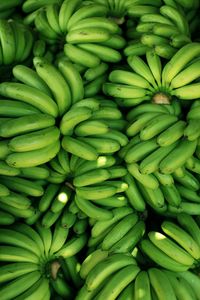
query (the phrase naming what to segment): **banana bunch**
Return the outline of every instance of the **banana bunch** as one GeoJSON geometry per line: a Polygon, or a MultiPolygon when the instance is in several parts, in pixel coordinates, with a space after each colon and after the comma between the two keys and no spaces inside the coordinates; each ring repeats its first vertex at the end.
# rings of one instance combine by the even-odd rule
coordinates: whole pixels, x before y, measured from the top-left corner
{"type": "Polygon", "coordinates": [[[86,98],[71,106],[70,110],[65,113],[61,119],[60,124],[60,131],[63,136],[61,141],[61,145],[64,150],[74,155],[86,160],[92,161],[97,159],[99,155],[109,155],[119,151],[120,148],[128,143],[127,137],[121,131],[125,128],[126,124],[122,114],[114,102],[110,100],[94,98],[86,98]]]}
{"type": "MultiPolygon", "coordinates": [[[[0,65],[6,65],[15,64],[20,62],[24,62],[29,56],[32,50],[34,38],[32,33],[28,27],[22,24],[11,19],[9,20],[4,19],[0,19],[0,55],[0,65]]],[[[9,1],[5,2],[8,4],[9,1]]]]}
{"type": "Polygon", "coordinates": [[[77,232],[77,236],[68,238],[69,229],[62,226],[58,220],[53,229],[43,227],[38,222],[35,229],[24,223],[17,223],[6,229],[2,228],[0,230],[1,234],[0,241],[0,260],[3,264],[1,271],[0,281],[1,283],[0,291],[3,299],[10,300],[16,297],[20,299],[25,299],[32,296],[42,300],[45,294],[46,299],[50,299],[50,286],[52,286],[56,291],[63,290],[61,287],[66,285],[71,294],[71,289],[65,281],[66,279],[62,278],[59,273],[67,274],[69,282],[73,282],[74,285],[78,287],[81,283],[81,279],[76,270],[76,267],[79,263],[75,255],[83,248],[87,241],[87,236],[77,232]]]}
{"type": "Polygon", "coordinates": [[[199,58],[200,48],[200,43],[189,43],[178,50],[174,56],[163,66],[162,66],[160,57],[156,54],[154,50],[150,50],[146,52],[146,57],[147,63],[137,55],[128,56],[127,60],[131,70],[115,70],[110,73],[109,78],[110,82],[103,84],[103,90],[106,95],[114,97],[118,104],[123,107],[130,107],[135,106],[145,101],[161,104],[168,104],[171,102],[171,98],[175,98],[183,100],[193,100],[198,99],[200,95],[198,77],[199,79],[199,60],[194,58],[199,58]]]}
{"type": "Polygon", "coordinates": [[[162,222],[161,226],[163,233],[161,233],[158,231],[150,231],[148,234],[148,239],[141,240],[140,246],[142,251],[158,265],[168,270],[176,272],[183,272],[193,268],[198,267],[200,260],[200,229],[198,224],[193,217],[188,214],[184,213],[180,213],[176,215],[178,225],[175,222],[166,220],[162,222]]]}
{"type": "Polygon", "coordinates": [[[82,287],[79,291],[75,299],[91,299],[91,300],[95,298],[99,300],[102,299],[108,299],[112,300],[117,299],[120,294],[135,278],[140,271],[135,260],[132,256],[125,254],[120,253],[110,254],[106,251],[104,251],[99,249],[92,252],[83,262],[80,269],[80,276],[86,281],[82,287]]]}
{"type": "Polygon", "coordinates": [[[145,221],[129,206],[125,206],[127,207],[116,208],[112,210],[113,214],[113,218],[108,220],[97,220],[91,228],[91,233],[90,237],[88,241],[88,246],[90,252],[93,249],[100,249],[105,252],[114,253],[132,253],[133,251],[140,241],[145,233],[145,221]]]}
{"type": "Polygon", "coordinates": [[[0,19],[7,19],[12,16],[12,15],[15,11],[15,10],[18,6],[22,5],[23,1],[21,0],[9,0],[5,2],[2,2],[0,5],[0,19]]]}

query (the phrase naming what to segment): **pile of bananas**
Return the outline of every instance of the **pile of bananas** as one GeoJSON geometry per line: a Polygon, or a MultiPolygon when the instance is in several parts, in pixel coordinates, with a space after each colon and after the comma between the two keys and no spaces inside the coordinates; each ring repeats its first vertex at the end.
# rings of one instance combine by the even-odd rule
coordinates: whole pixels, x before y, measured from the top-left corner
{"type": "Polygon", "coordinates": [[[0,3],[0,225],[0,299],[5,300],[164,300],[200,300],[200,61],[199,0],[24,0],[7,0],[0,3]]]}

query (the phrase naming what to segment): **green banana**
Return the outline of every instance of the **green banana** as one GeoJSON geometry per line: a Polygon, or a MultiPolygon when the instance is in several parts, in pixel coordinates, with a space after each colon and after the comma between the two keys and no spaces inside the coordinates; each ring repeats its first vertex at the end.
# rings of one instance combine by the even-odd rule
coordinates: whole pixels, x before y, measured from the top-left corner
{"type": "Polygon", "coordinates": [[[180,120],[176,122],[168,128],[159,134],[157,138],[157,143],[161,146],[163,147],[168,146],[172,144],[178,140],[184,135],[184,131],[186,127],[186,122],[181,120],[180,120]]]}
{"type": "MultiPolygon", "coordinates": [[[[146,271],[142,271],[140,272],[139,272],[135,279],[134,290],[134,296],[135,300],[152,300],[151,295],[150,280],[147,272],[146,271]]],[[[133,298],[129,299],[131,300],[133,298]]]]}

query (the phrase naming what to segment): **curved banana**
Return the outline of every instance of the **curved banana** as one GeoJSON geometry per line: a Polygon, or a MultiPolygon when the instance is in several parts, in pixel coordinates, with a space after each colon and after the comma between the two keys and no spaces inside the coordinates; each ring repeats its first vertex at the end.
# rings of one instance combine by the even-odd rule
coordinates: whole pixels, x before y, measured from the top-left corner
{"type": "Polygon", "coordinates": [[[57,117],[58,113],[58,108],[56,104],[51,97],[37,89],[26,85],[21,83],[8,82],[4,82],[0,84],[0,94],[5,97],[7,97],[24,102],[25,102],[32,105],[38,109],[42,112],[50,115],[54,117],[57,117]]]}
{"type": "Polygon", "coordinates": [[[58,106],[60,116],[61,115],[63,115],[69,108],[71,104],[71,93],[68,85],[61,73],[57,70],[54,66],[44,59],[40,57],[35,57],[33,61],[35,67],[38,74],[45,82],[51,91],[53,95],[58,106]]]}
{"type": "Polygon", "coordinates": [[[78,101],[83,99],[84,95],[84,91],[83,82],[79,72],[77,70],[72,63],[71,63],[64,59],[60,59],[58,62],[58,68],[62,74],[69,86],[71,92],[71,96],[72,104],[76,103],[78,101]],[[78,85],[78,89],[77,87],[78,85]]]}
{"type": "Polygon", "coordinates": [[[42,148],[25,152],[14,152],[7,156],[6,161],[9,166],[14,166],[12,167],[19,168],[32,167],[40,165],[47,162],[56,156],[60,149],[60,141],[58,140],[51,144],[42,148]]]}
{"type": "MultiPolygon", "coordinates": [[[[151,295],[150,280],[147,272],[146,271],[142,271],[140,272],[139,272],[135,279],[134,290],[134,299],[137,300],[152,300],[151,295]]],[[[129,299],[131,300],[133,298],[129,299]]],[[[122,298],[121,300],[123,300],[122,298]]],[[[128,298],[127,300],[129,300],[128,298]]]]}

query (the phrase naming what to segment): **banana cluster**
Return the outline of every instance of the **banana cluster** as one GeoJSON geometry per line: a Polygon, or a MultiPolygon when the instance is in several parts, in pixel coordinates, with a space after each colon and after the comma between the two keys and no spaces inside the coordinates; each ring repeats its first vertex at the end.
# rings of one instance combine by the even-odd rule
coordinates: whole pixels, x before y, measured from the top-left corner
{"type": "Polygon", "coordinates": [[[52,287],[58,295],[71,297],[74,288],[78,288],[82,283],[81,279],[76,268],[80,265],[76,255],[85,245],[87,241],[87,234],[76,231],[77,236],[70,237],[69,228],[63,226],[59,220],[52,229],[46,228],[37,222],[35,229],[24,223],[16,223],[10,227],[5,229],[0,229],[1,234],[0,241],[0,260],[3,265],[1,267],[1,277],[0,281],[3,285],[0,289],[2,299],[28,299],[28,297],[42,299],[50,299],[50,287],[52,287]]]}
{"type": "Polygon", "coordinates": [[[34,40],[33,35],[29,28],[21,23],[13,20],[0,19],[0,44],[1,48],[0,55],[0,65],[8,65],[23,62],[30,56],[34,40]]]}

